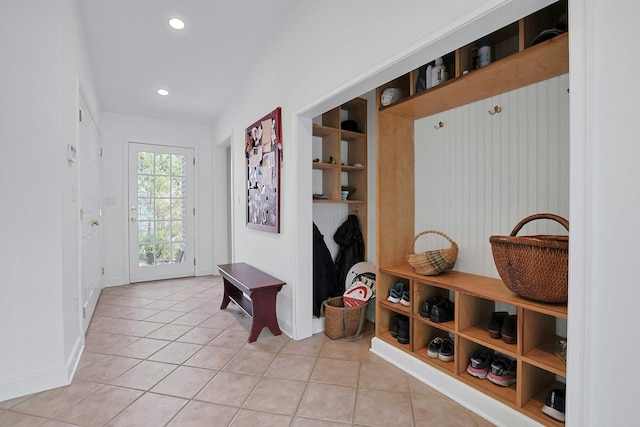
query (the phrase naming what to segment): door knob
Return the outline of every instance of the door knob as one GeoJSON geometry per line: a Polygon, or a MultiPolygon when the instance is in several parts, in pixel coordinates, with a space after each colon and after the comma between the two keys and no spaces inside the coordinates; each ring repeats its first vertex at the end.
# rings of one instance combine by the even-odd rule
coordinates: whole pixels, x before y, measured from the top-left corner
{"type": "Polygon", "coordinates": [[[91,226],[98,226],[99,224],[100,223],[96,220],[92,220],[90,223],[91,226]]]}
{"type": "Polygon", "coordinates": [[[132,217],[131,220],[131,222],[135,222],[138,220],[134,217],[132,217]]]}

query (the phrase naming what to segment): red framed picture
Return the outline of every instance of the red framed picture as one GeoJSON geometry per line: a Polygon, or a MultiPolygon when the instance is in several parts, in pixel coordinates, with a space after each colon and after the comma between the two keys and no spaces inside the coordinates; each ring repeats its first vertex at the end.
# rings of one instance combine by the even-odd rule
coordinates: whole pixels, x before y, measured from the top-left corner
{"type": "Polygon", "coordinates": [[[247,227],[274,233],[280,233],[280,165],[282,148],[281,123],[281,109],[279,107],[251,125],[246,130],[246,144],[245,149],[247,168],[247,227]]]}

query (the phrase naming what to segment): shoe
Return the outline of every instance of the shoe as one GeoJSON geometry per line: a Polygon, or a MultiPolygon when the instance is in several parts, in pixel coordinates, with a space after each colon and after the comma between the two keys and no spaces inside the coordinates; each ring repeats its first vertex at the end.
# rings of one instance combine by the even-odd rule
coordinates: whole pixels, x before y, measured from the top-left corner
{"type": "Polygon", "coordinates": [[[487,378],[496,385],[507,387],[515,383],[516,379],[516,361],[504,355],[498,355],[491,364],[491,369],[487,375],[487,378]]]}
{"type": "Polygon", "coordinates": [[[445,362],[449,362],[454,360],[454,342],[452,339],[448,338],[449,339],[445,339],[445,343],[444,344],[440,350],[438,357],[441,361],[445,362]]]}
{"type": "Polygon", "coordinates": [[[401,316],[399,319],[399,326],[397,340],[400,344],[409,344],[410,340],[409,335],[409,318],[405,316],[401,316]]]}
{"type": "Polygon", "coordinates": [[[445,339],[440,337],[435,337],[437,338],[432,339],[429,344],[427,348],[427,351],[428,357],[433,358],[438,358],[441,350],[445,344],[445,339]]]}
{"type": "Polygon", "coordinates": [[[507,315],[504,319],[501,329],[501,336],[503,341],[508,344],[517,344],[517,315],[507,315]]]}
{"type": "Polygon", "coordinates": [[[420,316],[427,318],[431,317],[430,316],[432,306],[436,304],[441,301],[442,301],[442,297],[438,295],[438,296],[433,297],[425,300],[421,305],[420,314],[420,316]]]}
{"type": "Polygon", "coordinates": [[[402,297],[402,296],[404,289],[404,284],[400,282],[399,282],[390,290],[390,294],[387,300],[393,303],[399,303],[402,297]]]}
{"type": "Polygon", "coordinates": [[[401,297],[400,302],[403,306],[408,307],[410,306],[410,297],[409,292],[408,290],[404,290],[401,297]]]}
{"type": "Polygon", "coordinates": [[[391,331],[391,335],[393,338],[397,338],[399,330],[399,322],[401,315],[397,314],[395,314],[393,318],[392,328],[391,331]]]}
{"type": "Polygon", "coordinates": [[[505,311],[492,312],[490,321],[488,327],[489,334],[491,338],[496,339],[501,339],[501,331],[504,319],[509,313],[505,311]]]}
{"type": "Polygon", "coordinates": [[[443,300],[432,306],[430,314],[430,320],[435,323],[441,323],[453,320],[454,310],[454,303],[447,299],[443,299],[443,300]]]}
{"type": "Polygon", "coordinates": [[[554,353],[561,359],[566,363],[567,349],[567,341],[563,339],[559,339],[561,340],[557,340],[554,346],[554,353]]]}
{"type": "Polygon", "coordinates": [[[467,368],[468,373],[473,376],[481,379],[485,379],[491,368],[491,363],[493,358],[493,354],[485,348],[474,353],[471,358],[467,368]]]}
{"type": "Polygon", "coordinates": [[[545,404],[542,408],[542,412],[551,417],[561,422],[565,422],[565,390],[559,389],[554,389],[549,392],[546,397],[545,404]]]}

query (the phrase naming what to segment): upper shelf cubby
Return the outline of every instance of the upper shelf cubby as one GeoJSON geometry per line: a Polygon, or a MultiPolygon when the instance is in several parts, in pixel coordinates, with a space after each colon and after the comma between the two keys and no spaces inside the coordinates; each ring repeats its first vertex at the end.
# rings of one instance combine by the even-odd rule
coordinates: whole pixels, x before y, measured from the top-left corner
{"type": "MultiPolygon", "coordinates": [[[[455,50],[443,56],[443,63],[449,76],[447,81],[424,90],[419,90],[418,78],[424,74],[424,67],[412,71],[380,87],[377,93],[381,94],[387,88],[398,88],[403,95],[401,99],[388,106],[380,106],[380,111],[414,120],[493,96],[564,74],[569,72],[568,33],[558,31],[551,33],[557,29],[566,30],[566,20],[567,0],[562,0],[455,50]],[[479,67],[477,56],[479,49],[486,44],[490,45],[491,55],[490,64],[479,67]]],[[[435,65],[433,61],[424,65],[435,65]]]]}

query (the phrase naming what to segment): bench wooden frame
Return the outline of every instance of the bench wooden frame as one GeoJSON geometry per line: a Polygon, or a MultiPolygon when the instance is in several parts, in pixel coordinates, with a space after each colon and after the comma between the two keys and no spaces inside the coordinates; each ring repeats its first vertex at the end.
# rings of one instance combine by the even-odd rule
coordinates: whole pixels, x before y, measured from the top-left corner
{"type": "Polygon", "coordinates": [[[276,300],[277,294],[286,283],[257,269],[246,262],[216,265],[223,278],[224,284],[224,294],[220,309],[225,309],[230,301],[234,301],[248,315],[252,318],[252,325],[248,342],[254,342],[264,327],[268,327],[275,336],[281,334],[276,315],[276,300]]]}

